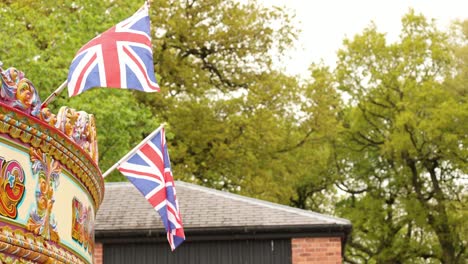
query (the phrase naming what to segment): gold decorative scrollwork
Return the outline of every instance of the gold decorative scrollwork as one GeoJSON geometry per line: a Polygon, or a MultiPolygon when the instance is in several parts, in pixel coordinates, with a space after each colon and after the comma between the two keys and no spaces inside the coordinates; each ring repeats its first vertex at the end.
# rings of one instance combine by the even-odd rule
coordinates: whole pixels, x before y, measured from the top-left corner
{"type": "Polygon", "coordinates": [[[36,189],[36,208],[32,210],[26,227],[30,231],[47,239],[58,243],[60,239],[57,230],[57,224],[52,213],[52,210],[55,199],[54,198],[54,193],[58,186],[62,167],[58,162],[42,151],[31,148],[30,150],[30,154],[32,165],[32,170],[34,175],[38,176],[38,181],[36,189]]]}

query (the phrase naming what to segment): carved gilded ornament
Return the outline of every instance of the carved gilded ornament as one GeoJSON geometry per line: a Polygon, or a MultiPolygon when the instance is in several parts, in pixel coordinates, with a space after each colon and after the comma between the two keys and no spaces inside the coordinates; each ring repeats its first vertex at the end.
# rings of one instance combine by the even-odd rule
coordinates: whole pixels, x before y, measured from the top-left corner
{"type": "Polygon", "coordinates": [[[30,231],[47,239],[58,243],[60,239],[57,230],[57,225],[52,210],[55,200],[54,193],[58,186],[62,167],[58,162],[40,150],[32,148],[30,150],[30,154],[32,165],[33,174],[38,177],[38,182],[36,188],[36,208],[31,211],[26,228],[30,231]]]}
{"type": "Polygon", "coordinates": [[[36,149],[40,149],[43,153],[47,153],[62,164],[66,168],[83,184],[90,193],[93,198],[93,202],[96,210],[102,201],[104,193],[104,183],[101,172],[96,164],[90,158],[86,158],[86,154],[84,150],[73,142],[56,128],[42,122],[37,119],[28,117],[23,113],[5,105],[0,101],[0,133],[8,135],[14,139],[18,139],[36,149]]]}
{"type": "Polygon", "coordinates": [[[20,264],[36,264],[35,262],[29,261],[22,258],[13,257],[2,253],[0,253],[0,263],[20,264]]]}
{"type": "Polygon", "coordinates": [[[18,162],[14,160],[7,161],[2,157],[0,155],[0,215],[13,219],[17,218],[18,208],[17,210],[18,205],[23,198],[25,189],[25,177],[24,170],[18,162]]]}
{"type": "MultiPolygon", "coordinates": [[[[7,259],[15,261],[26,261],[16,263],[31,263],[27,261],[31,261],[34,263],[61,264],[63,263],[84,264],[86,263],[82,260],[68,251],[46,240],[39,236],[37,238],[34,234],[18,229],[14,230],[8,226],[0,227],[0,254],[6,254],[2,255],[7,259]],[[19,258],[14,259],[11,255],[19,258]]],[[[12,262],[4,262],[8,264],[12,262]]],[[[2,256],[0,255],[0,261],[2,256]]]]}
{"type": "MultiPolygon", "coordinates": [[[[26,114],[37,118],[61,131],[70,139],[82,148],[87,154],[91,156],[94,162],[98,164],[98,154],[97,145],[96,128],[93,115],[64,106],[59,111],[58,115],[53,114],[48,108],[41,108],[41,101],[37,90],[31,81],[24,77],[24,73],[14,68],[10,68],[3,70],[0,66],[0,78],[1,82],[0,89],[0,101],[7,105],[16,109],[26,114]]],[[[22,133],[18,130],[11,133],[18,132],[18,136],[22,133]]]]}
{"type": "Polygon", "coordinates": [[[41,102],[36,88],[31,81],[25,78],[24,73],[14,68],[3,70],[0,62],[0,140],[7,150],[11,147],[19,153],[8,157],[0,157],[0,215],[3,219],[0,223],[0,263],[89,263],[94,243],[94,213],[101,203],[104,195],[104,181],[98,166],[98,155],[94,115],[62,106],[57,116],[47,108],[41,108],[41,102]],[[69,214],[64,221],[59,206],[54,206],[55,199],[62,199],[63,190],[58,188],[70,188],[70,184],[79,189],[78,196],[86,200],[86,207],[77,205],[78,216],[75,230],[85,254],[79,245],[77,248],[62,227],[69,221],[73,221],[69,214]],[[17,157],[25,165],[22,155],[28,150],[32,166],[27,177],[21,165],[12,158],[17,157]],[[26,181],[32,190],[25,191],[26,181]],[[59,193],[61,198],[55,197],[59,193]],[[60,186],[60,178],[63,182],[60,186]],[[60,236],[58,231],[60,225],[60,236]]]}

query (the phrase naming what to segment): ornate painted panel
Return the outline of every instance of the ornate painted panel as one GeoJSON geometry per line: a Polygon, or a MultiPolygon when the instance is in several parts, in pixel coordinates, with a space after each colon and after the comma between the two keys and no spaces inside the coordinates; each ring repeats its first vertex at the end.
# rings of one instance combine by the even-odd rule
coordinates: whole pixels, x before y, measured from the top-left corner
{"type": "Polygon", "coordinates": [[[103,198],[104,190],[104,182],[98,166],[96,132],[93,115],[62,106],[57,116],[45,107],[41,109],[37,91],[30,81],[24,78],[24,73],[13,69],[4,70],[0,68],[1,78],[0,95],[0,263],[92,263],[94,243],[94,220],[96,212],[103,198]]]}

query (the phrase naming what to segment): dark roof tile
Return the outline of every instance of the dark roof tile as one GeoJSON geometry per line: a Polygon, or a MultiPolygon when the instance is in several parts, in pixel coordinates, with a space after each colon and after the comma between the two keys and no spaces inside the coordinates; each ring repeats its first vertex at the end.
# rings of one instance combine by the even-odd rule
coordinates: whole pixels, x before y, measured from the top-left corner
{"type": "MultiPolygon", "coordinates": [[[[256,227],[328,225],[347,226],[351,225],[349,220],[338,218],[300,209],[264,201],[204,187],[184,182],[176,181],[175,184],[183,222],[185,229],[199,229],[227,227],[256,227]]],[[[118,183],[106,183],[106,187],[104,199],[98,211],[96,218],[95,231],[101,231],[141,229],[163,229],[159,215],[132,184],[128,182],[120,182],[118,183]]]]}

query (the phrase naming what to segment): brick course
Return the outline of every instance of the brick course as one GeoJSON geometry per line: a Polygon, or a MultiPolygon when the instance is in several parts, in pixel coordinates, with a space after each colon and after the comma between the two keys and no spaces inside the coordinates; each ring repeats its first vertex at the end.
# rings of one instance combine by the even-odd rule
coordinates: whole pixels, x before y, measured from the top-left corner
{"type": "Polygon", "coordinates": [[[317,238],[292,238],[291,242],[292,250],[292,264],[342,264],[341,238],[337,237],[319,237],[317,238]]]}
{"type": "Polygon", "coordinates": [[[103,247],[102,243],[96,243],[94,249],[94,264],[103,264],[103,247]]]}

